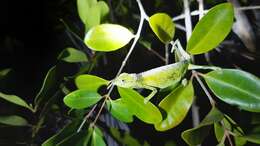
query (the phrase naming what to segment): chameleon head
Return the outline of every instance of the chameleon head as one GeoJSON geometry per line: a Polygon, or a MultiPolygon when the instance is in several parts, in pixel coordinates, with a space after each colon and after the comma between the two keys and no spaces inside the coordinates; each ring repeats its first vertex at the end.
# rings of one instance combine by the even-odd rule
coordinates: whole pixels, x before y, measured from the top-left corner
{"type": "Polygon", "coordinates": [[[136,80],[136,74],[133,74],[123,73],[121,74],[116,78],[112,81],[112,85],[113,84],[120,87],[131,88],[135,87],[136,82],[137,78],[136,80]]]}

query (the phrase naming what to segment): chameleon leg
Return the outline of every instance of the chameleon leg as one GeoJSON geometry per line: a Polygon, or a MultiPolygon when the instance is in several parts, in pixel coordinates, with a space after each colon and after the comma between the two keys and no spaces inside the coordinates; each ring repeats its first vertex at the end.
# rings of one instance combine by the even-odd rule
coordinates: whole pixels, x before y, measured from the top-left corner
{"type": "Polygon", "coordinates": [[[146,97],[145,97],[144,101],[145,105],[157,92],[157,89],[153,87],[149,86],[146,86],[146,85],[142,88],[148,89],[153,91],[146,97]]]}

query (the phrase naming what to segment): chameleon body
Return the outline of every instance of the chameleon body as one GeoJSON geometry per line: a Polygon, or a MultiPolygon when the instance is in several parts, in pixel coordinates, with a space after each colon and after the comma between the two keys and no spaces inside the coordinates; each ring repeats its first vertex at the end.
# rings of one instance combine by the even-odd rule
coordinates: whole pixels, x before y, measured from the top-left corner
{"type": "Polygon", "coordinates": [[[133,88],[137,89],[142,88],[152,90],[152,91],[149,96],[145,98],[145,102],[149,101],[157,92],[157,88],[163,89],[176,84],[181,80],[184,74],[185,74],[188,67],[189,62],[188,60],[184,60],[176,63],[171,64],[155,68],[144,72],[138,73],[139,74],[134,73],[128,74],[130,73],[124,73],[120,74],[117,78],[112,81],[112,84],[116,85],[120,87],[129,88],[133,88]]]}

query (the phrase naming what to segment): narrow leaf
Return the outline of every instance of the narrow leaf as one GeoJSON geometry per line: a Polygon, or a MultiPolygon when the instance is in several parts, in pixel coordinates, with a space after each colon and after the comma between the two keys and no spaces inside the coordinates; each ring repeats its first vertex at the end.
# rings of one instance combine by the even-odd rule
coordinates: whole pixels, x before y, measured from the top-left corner
{"type": "Polygon", "coordinates": [[[102,137],[103,137],[101,130],[96,127],[95,127],[93,131],[92,136],[91,146],[106,146],[106,144],[102,137]]]}
{"type": "Polygon", "coordinates": [[[85,89],[93,91],[98,91],[98,88],[103,85],[107,85],[108,83],[108,81],[99,77],[93,75],[85,74],[83,75],[78,76],[75,80],[76,86],[80,89],[85,89]]]}
{"type": "Polygon", "coordinates": [[[93,105],[99,101],[102,97],[96,92],[90,91],[85,89],[81,89],[72,92],[64,97],[64,102],[68,107],[76,109],[81,109],[89,107],[93,105]]]}
{"type": "Polygon", "coordinates": [[[62,60],[66,62],[72,63],[83,62],[87,62],[88,60],[86,54],[83,52],[73,48],[66,48],[66,49],[62,51],[60,55],[59,54],[58,59],[62,60]]]}
{"type": "Polygon", "coordinates": [[[0,98],[12,103],[26,108],[32,111],[33,113],[34,111],[34,109],[30,106],[21,98],[15,95],[8,95],[1,92],[0,93],[0,98]]]}
{"type": "Polygon", "coordinates": [[[170,16],[165,13],[157,13],[153,15],[149,18],[149,24],[151,28],[156,35],[159,39],[161,41],[166,44],[170,42],[173,39],[175,31],[175,26],[170,16]]]}
{"type": "Polygon", "coordinates": [[[102,51],[106,52],[118,50],[124,46],[129,43],[129,42],[134,36],[128,29],[122,26],[114,24],[101,24],[90,29],[87,33],[85,37],[84,41],[89,48],[96,51],[102,51]]]}
{"type": "Polygon", "coordinates": [[[7,68],[9,69],[6,69],[0,70],[0,80],[4,78],[11,70],[12,69],[7,68]]]}
{"type": "Polygon", "coordinates": [[[195,146],[202,143],[203,141],[209,133],[209,132],[212,127],[211,125],[222,120],[224,117],[224,115],[216,108],[214,106],[208,114],[197,127],[191,129],[185,130],[187,131],[182,132],[182,137],[186,143],[192,146],[195,146]]]}
{"type": "Polygon", "coordinates": [[[227,103],[233,105],[235,105],[242,109],[253,112],[260,112],[260,82],[259,78],[249,73],[240,70],[232,69],[224,69],[222,70],[218,70],[212,71],[202,77],[206,78],[205,79],[209,87],[218,98],[227,103]]]}
{"type": "Polygon", "coordinates": [[[156,130],[161,131],[169,130],[170,129],[177,126],[177,125],[181,123],[186,116],[192,104],[193,100],[194,92],[193,87],[191,81],[187,86],[183,87],[183,86],[178,87],[176,90],[174,90],[160,102],[159,106],[167,112],[167,117],[161,122],[155,125],[156,130]]]}
{"type": "Polygon", "coordinates": [[[3,124],[13,126],[27,126],[28,124],[27,120],[22,117],[15,115],[12,115],[8,116],[0,116],[0,123],[3,124]]]}
{"type": "Polygon", "coordinates": [[[137,92],[131,89],[117,87],[120,95],[122,99],[126,104],[130,111],[132,111],[134,115],[144,122],[151,124],[155,124],[159,123],[162,119],[162,116],[158,108],[150,102],[149,102],[145,104],[144,101],[144,97],[142,96],[137,92]]]}
{"type": "Polygon", "coordinates": [[[233,22],[234,17],[234,13],[233,6],[229,3],[224,3],[216,6],[209,10],[209,11],[198,23],[195,27],[189,40],[187,46],[187,51],[190,53],[195,55],[205,53],[213,49],[219,45],[225,38],[229,33],[231,30],[233,22]]]}

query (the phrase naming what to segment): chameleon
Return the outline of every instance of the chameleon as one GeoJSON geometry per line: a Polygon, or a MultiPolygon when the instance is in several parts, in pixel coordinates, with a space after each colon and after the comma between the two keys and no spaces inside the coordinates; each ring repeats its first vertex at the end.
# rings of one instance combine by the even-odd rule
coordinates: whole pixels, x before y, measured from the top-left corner
{"type": "Polygon", "coordinates": [[[139,73],[121,73],[119,76],[112,80],[110,85],[115,85],[121,87],[135,89],[141,89],[139,88],[147,89],[153,91],[145,98],[144,102],[147,103],[157,92],[157,88],[163,89],[173,85],[175,85],[179,83],[186,72],[188,68],[190,60],[190,56],[183,49],[180,44],[178,40],[173,44],[172,45],[172,49],[176,49],[175,54],[177,57],[178,62],[171,64],[159,67],[146,71],[139,73]]]}

